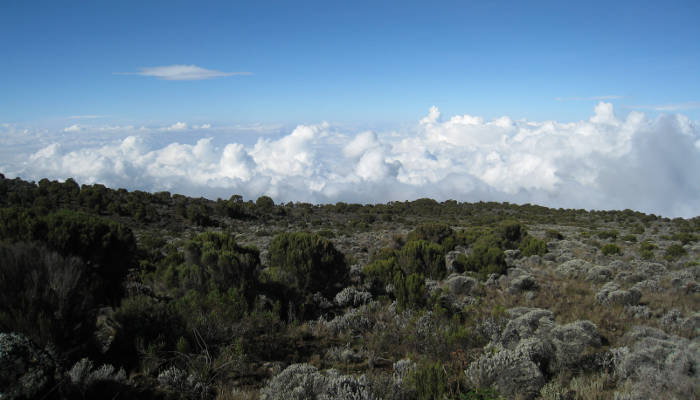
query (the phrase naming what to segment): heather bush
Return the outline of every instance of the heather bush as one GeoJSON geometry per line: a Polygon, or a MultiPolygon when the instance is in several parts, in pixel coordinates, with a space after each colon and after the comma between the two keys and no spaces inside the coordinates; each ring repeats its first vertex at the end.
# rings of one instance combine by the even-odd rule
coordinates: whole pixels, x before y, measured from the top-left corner
{"type": "Polygon", "coordinates": [[[671,244],[664,252],[664,257],[666,260],[673,261],[678,259],[687,254],[687,251],[684,249],[682,245],[676,244],[671,244]]]}
{"type": "Polygon", "coordinates": [[[427,223],[416,226],[416,228],[408,234],[407,241],[423,240],[435,243],[441,245],[446,250],[451,250],[455,244],[455,233],[449,225],[441,223],[427,223]]]}
{"type": "Polygon", "coordinates": [[[320,292],[325,296],[331,297],[338,291],[337,287],[345,282],[349,271],[342,253],[337,250],[330,241],[315,234],[299,232],[295,233],[284,233],[276,236],[270,244],[269,253],[270,267],[277,270],[292,280],[286,284],[297,289],[303,293],[311,293],[320,292]]]}
{"type": "Polygon", "coordinates": [[[528,235],[523,238],[519,246],[522,256],[528,257],[533,255],[537,255],[542,256],[546,253],[547,249],[545,241],[540,239],[537,239],[528,235]]]}
{"type": "Polygon", "coordinates": [[[426,301],[425,278],[419,274],[411,274],[405,277],[400,273],[396,273],[393,284],[394,286],[394,293],[397,303],[398,310],[413,309],[420,308],[425,305],[426,301]]]}
{"type": "Polygon", "coordinates": [[[65,258],[39,245],[18,243],[9,245],[0,242],[0,326],[2,330],[20,332],[43,346],[50,343],[57,346],[61,349],[86,350],[95,322],[96,300],[96,278],[92,268],[77,257],[65,258]]]}
{"type": "Polygon", "coordinates": [[[614,255],[618,255],[622,254],[622,249],[621,251],[620,247],[613,243],[609,243],[604,245],[601,249],[602,253],[607,256],[614,255]]]}
{"type": "Polygon", "coordinates": [[[444,250],[440,245],[423,240],[408,241],[397,253],[397,261],[399,266],[406,275],[415,273],[424,275],[433,279],[442,279],[446,274],[444,250]]]}

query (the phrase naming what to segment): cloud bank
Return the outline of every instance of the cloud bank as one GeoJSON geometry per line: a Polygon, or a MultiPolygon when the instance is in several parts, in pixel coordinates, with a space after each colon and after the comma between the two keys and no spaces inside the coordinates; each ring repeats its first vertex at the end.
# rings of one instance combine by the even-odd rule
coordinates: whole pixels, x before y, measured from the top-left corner
{"type": "Polygon", "coordinates": [[[200,80],[237,75],[251,75],[251,72],[225,72],[207,69],[194,65],[172,65],[168,66],[161,66],[141,68],[139,72],[114,73],[120,75],[136,75],[156,77],[157,79],[182,81],[189,80],[200,80]]]}
{"type": "MultiPolygon", "coordinates": [[[[443,118],[436,106],[409,132],[340,132],[329,124],[301,125],[281,137],[261,137],[253,144],[230,143],[216,144],[215,136],[204,137],[190,143],[150,143],[137,133],[101,144],[70,149],[60,142],[52,143],[28,155],[22,163],[2,166],[3,173],[28,179],[73,177],[81,183],[101,182],[109,186],[156,191],[163,190],[213,198],[241,194],[250,200],[266,193],[278,202],[301,201],[320,203],[341,201],[366,203],[410,200],[423,197],[464,201],[504,201],[539,204],[554,207],[597,209],[631,209],[668,216],[692,217],[700,214],[700,126],[682,115],[664,115],[651,119],[638,112],[631,112],[624,118],[617,117],[611,104],[600,101],[589,120],[573,122],[511,120],[508,116],[488,121],[470,114],[443,118]]],[[[172,126],[184,130],[191,129],[186,123],[179,122],[172,126]]]]}

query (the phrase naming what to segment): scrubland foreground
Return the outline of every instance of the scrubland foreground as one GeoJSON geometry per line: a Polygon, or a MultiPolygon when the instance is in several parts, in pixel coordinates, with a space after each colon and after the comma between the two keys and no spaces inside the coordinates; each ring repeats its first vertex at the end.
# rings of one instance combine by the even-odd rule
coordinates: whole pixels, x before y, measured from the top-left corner
{"type": "Polygon", "coordinates": [[[245,202],[240,196],[214,201],[177,195],[108,189],[103,186],[41,180],[38,184],[0,177],[0,399],[126,398],[201,399],[693,399],[700,397],[700,283],[700,219],[670,219],[629,211],[556,210],[527,204],[437,202],[429,199],[373,205],[288,203],[276,205],[268,196],[245,202]]]}

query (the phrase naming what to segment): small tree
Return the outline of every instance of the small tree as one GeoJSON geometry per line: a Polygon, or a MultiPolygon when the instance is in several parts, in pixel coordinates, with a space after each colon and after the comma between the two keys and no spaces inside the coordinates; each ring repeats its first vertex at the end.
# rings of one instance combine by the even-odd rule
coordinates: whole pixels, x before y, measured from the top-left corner
{"type": "Polygon", "coordinates": [[[344,282],[348,275],[348,269],[343,254],[335,248],[331,242],[316,234],[300,232],[294,233],[284,233],[276,236],[272,241],[269,248],[270,267],[279,269],[283,274],[290,276],[294,281],[290,284],[302,292],[309,293],[319,292],[329,296],[335,293],[335,286],[344,282]]]}

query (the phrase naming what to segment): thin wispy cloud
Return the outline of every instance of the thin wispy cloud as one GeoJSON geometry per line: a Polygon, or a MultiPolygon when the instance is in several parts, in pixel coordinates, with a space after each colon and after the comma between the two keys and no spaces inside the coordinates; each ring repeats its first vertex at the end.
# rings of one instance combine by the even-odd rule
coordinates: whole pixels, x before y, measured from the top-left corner
{"type": "Polygon", "coordinates": [[[566,101],[600,101],[620,99],[624,98],[624,96],[616,95],[606,95],[602,96],[580,97],[558,97],[554,99],[561,102],[566,101]]]}
{"type": "Polygon", "coordinates": [[[700,109],[700,101],[692,101],[690,102],[674,103],[670,104],[652,105],[626,105],[623,107],[630,109],[642,109],[658,111],[675,111],[695,109],[700,109]]]}
{"type": "Polygon", "coordinates": [[[184,81],[191,80],[202,80],[223,77],[238,75],[252,75],[252,72],[226,72],[204,68],[194,65],[171,65],[167,66],[158,66],[141,68],[139,72],[118,72],[113,74],[120,75],[138,75],[158,78],[164,80],[184,81]]]}

